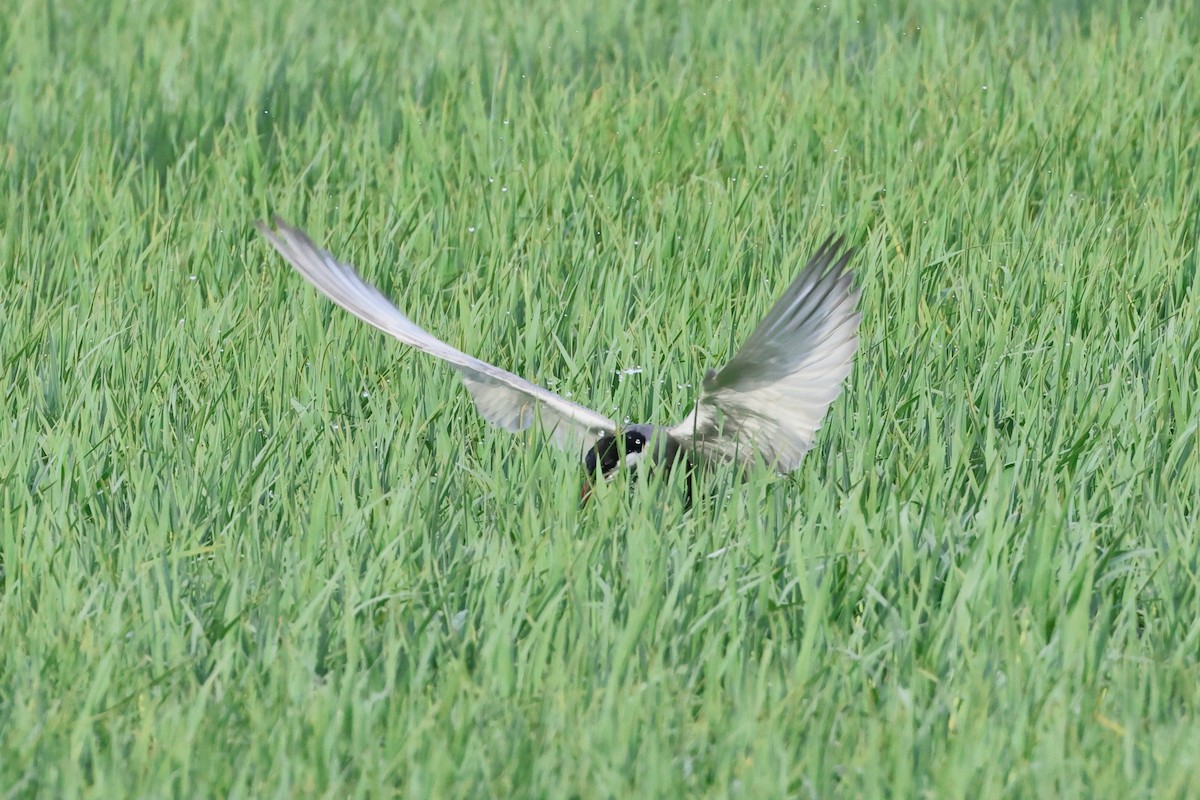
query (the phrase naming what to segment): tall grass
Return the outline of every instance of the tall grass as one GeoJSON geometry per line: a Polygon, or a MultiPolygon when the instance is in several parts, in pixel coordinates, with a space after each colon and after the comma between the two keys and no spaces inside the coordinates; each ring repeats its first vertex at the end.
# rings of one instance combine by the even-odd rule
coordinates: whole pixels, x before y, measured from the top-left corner
{"type": "Polygon", "coordinates": [[[3,193],[0,197],[0,793],[4,796],[965,796],[1184,796],[1200,789],[1199,307],[1196,295],[1200,17],[1189,5],[1018,3],[998,12],[962,2],[719,5],[463,4],[90,3],[56,1],[18,6],[0,24],[3,193]],[[822,237],[838,230],[861,242],[862,346],[852,375],[801,471],[786,479],[720,470],[690,513],[652,485],[578,507],[578,462],[533,435],[513,437],[483,424],[451,369],[392,343],[322,300],[271,252],[249,223],[273,212],[305,227],[447,341],[621,419],[667,422],[686,414],[703,370],[727,358],[822,237]]]}

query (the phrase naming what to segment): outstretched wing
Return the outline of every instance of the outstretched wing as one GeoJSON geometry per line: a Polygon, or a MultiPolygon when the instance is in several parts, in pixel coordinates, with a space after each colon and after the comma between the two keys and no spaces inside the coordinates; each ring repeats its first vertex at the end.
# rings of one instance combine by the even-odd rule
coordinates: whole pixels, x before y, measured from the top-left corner
{"type": "Polygon", "coordinates": [[[843,239],[829,237],[734,356],[721,370],[708,370],[694,409],[670,433],[704,459],[735,459],[746,464],[758,457],[783,473],[796,469],[811,446],[817,429],[851,369],[860,317],[856,307],[860,292],[852,287],[853,276],[847,267],[854,250],[843,248],[843,239]]]}
{"type": "Polygon", "coordinates": [[[280,254],[304,277],[332,301],[355,316],[399,340],[449,363],[460,372],[479,412],[489,423],[512,432],[523,430],[538,422],[558,445],[575,451],[602,435],[617,430],[612,420],[506,371],[461,352],[425,331],[406,317],[378,290],[365,282],[349,264],[339,262],[328,252],[315,245],[303,230],[289,225],[279,217],[275,217],[276,232],[260,220],[255,224],[280,254]]]}

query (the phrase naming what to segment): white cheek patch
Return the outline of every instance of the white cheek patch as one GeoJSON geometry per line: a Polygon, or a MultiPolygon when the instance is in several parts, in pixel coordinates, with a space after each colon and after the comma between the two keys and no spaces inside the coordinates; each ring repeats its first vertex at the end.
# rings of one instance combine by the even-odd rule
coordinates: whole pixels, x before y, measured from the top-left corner
{"type": "Polygon", "coordinates": [[[644,457],[644,452],[628,452],[624,458],[624,463],[625,467],[630,468],[635,467],[644,457]]]}

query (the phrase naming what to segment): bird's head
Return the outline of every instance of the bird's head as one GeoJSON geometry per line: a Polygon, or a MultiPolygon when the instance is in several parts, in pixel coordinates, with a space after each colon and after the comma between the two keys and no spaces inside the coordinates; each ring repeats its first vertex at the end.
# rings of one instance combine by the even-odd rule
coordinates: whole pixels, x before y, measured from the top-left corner
{"type": "Polygon", "coordinates": [[[632,478],[642,464],[643,469],[672,462],[679,447],[664,430],[651,425],[636,424],[628,426],[613,435],[606,434],[598,439],[594,445],[585,452],[583,459],[585,474],[580,498],[586,502],[596,484],[612,482],[623,471],[632,478]]]}

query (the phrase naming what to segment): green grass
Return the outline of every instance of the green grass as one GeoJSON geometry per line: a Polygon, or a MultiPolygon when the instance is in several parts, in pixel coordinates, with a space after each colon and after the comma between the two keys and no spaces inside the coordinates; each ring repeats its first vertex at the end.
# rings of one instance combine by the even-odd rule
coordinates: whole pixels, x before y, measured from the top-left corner
{"type": "Polygon", "coordinates": [[[99,3],[54,1],[19,5],[0,21],[3,192],[0,207],[0,796],[315,796],[1172,797],[1200,792],[1200,302],[1197,290],[1200,14],[1190,5],[1020,3],[1000,12],[953,0],[817,5],[535,3],[531,10],[378,3],[99,3]],[[323,301],[271,251],[250,223],[278,212],[351,261],[437,336],[619,418],[665,422],[685,414],[703,369],[725,359],[827,232],[842,231],[861,242],[862,346],[852,375],[801,471],[786,479],[721,471],[690,514],[646,491],[609,492],[581,511],[576,458],[484,425],[452,370],[395,344],[323,301]]]}

